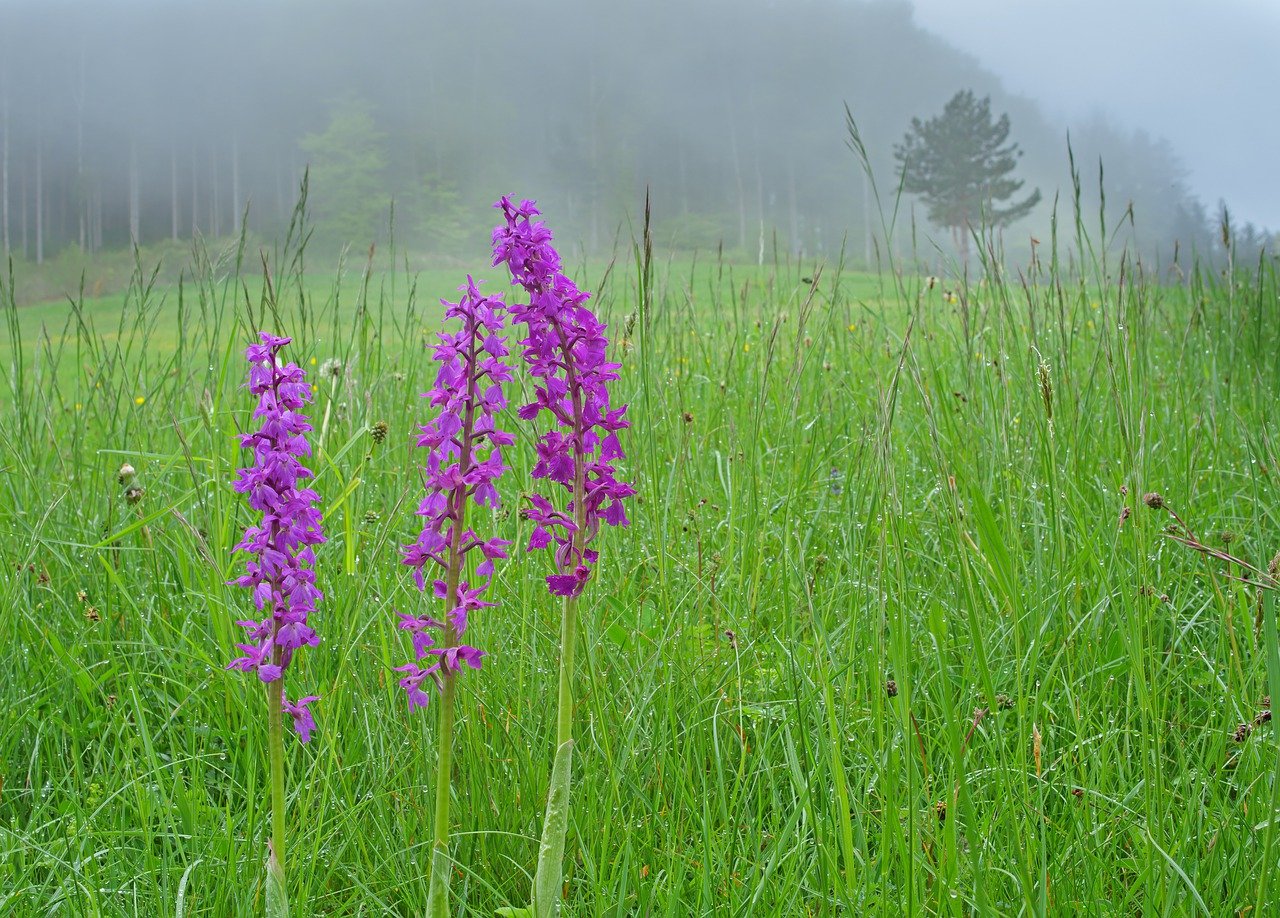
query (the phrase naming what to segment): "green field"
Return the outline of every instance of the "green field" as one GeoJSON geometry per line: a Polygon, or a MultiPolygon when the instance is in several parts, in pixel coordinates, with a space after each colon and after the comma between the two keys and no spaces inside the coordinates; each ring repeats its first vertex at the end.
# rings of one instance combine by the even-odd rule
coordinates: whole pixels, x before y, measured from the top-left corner
{"type": "MultiPolygon", "coordinates": [[[[1074,274],[1042,252],[1041,262],[932,283],[906,266],[867,276],[809,265],[658,262],[651,282],[629,258],[582,269],[623,366],[614,401],[630,403],[626,470],[639,488],[629,527],[602,535],[599,572],[585,595],[578,659],[577,760],[562,915],[1266,915],[1280,913],[1280,745],[1264,697],[1280,694],[1275,593],[1238,580],[1243,568],[1178,544],[1170,508],[1205,545],[1265,569],[1280,548],[1280,284],[1272,264],[1260,276],[1150,275],[1116,255],[1074,274]],[[1144,493],[1160,492],[1170,509],[1148,509],[1144,493]]],[[[344,361],[343,376],[317,379],[315,465],[329,539],[318,558],[320,644],[290,668],[290,689],[320,695],[317,738],[289,745],[291,889],[296,915],[420,915],[426,902],[432,828],[435,716],[409,715],[391,668],[410,658],[393,610],[423,607],[396,549],[413,538],[419,481],[411,436],[435,371],[419,345],[464,271],[272,269],[269,286],[257,258],[211,260],[181,287],[141,280],[117,298],[6,307],[0,437],[0,915],[261,915],[268,812],[265,703],[253,679],[225,671],[249,598],[223,583],[240,568],[229,552],[251,515],[230,486],[250,408],[241,353],[255,327],[296,336],[290,355],[314,373],[329,357],[344,361]],[[137,467],[142,501],[128,504],[115,472],[123,461],[137,467]],[[392,435],[377,446],[367,431],[383,419],[392,435]]],[[[474,640],[492,655],[460,681],[454,781],[454,903],[459,914],[480,916],[526,900],[550,769],[559,609],[543,588],[548,559],[520,553],[500,567],[474,640]]],[[[523,543],[531,525],[507,507],[485,529],[523,543]]],[[[533,452],[527,440],[507,456],[515,482],[527,481],[533,452]]]]}

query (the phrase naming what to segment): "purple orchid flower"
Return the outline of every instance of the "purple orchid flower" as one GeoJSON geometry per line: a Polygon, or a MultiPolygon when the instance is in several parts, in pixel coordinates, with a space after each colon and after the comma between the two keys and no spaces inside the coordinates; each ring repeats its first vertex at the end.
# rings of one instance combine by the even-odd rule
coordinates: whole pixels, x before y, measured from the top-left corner
{"type": "Polygon", "coordinates": [[[607,384],[617,379],[619,364],[607,362],[605,328],[586,304],[590,294],[582,291],[563,273],[560,256],[551,245],[552,234],[542,222],[532,219],[540,213],[528,199],[517,205],[506,195],[494,206],[501,210],[506,220],[493,231],[493,265],[506,264],[514,283],[524,288],[530,302],[508,307],[513,321],[527,325],[528,335],[521,342],[525,364],[534,379],[535,400],[517,409],[522,420],[534,420],[547,411],[553,424],[538,440],[532,476],[562,485],[571,495],[563,512],[556,510],[547,496],[533,495],[523,515],[535,523],[528,547],[530,551],[555,544],[556,573],[547,577],[548,588],[556,595],[577,597],[589,580],[598,555],[587,547],[598,533],[601,522],[611,526],[628,526],[623,500],[635,494],[634,486],[618,479],[615,461],[625,458],[616,434],[630,425],[625,418],[626,406],[611,407],[607,384]]]}
{"type": "MultiPolygon", "coordinates": [[[[252,451],[253,465],[238,470],[233,489],[246,495],[250,506],[262,514],[261,523],[249,527],[233,550],[254,556],[245,565],[246,573],[228,582],[250,589],[254,604],[265,617],[237,622],[246,630],[245,642],[235,645],[242,653],[226,667],[256,674],[262,682],[270,684],[282,679],[296,651],[305,646],[316,646],[320,639],[307,622],[322,594],[315,586],[313,546],[324,542],[316,493],[303,484],[312,475],[300,460],[311,452],[304,435],[312,429],[302,411],[311,397],[303,369],[292,363],[282,364],[278,354],[292,339],[262,332],[260,342],[245,349],[250,365],[248,388],[260,400],[252,416],[262,423],[258,431],[240,436],[241,446],[252,451]]],[[[293,718],[296,732],[305,744],[316,726],[306,706],[318,697],[309,696],[292,705],[280,694],[281,705],[293,718]]]]}
{"type": "Polygon", "coordinates": [[[469,276],[458,303],[444,302],[446,319],[460,319],[463,327],[456,333],[440,333],[432,351],[440,365],[434,387],[423,395],[440,413],[421,427],[417,445],[426,449],[424,471],[426,491],[417,511],[424,524],[416,540],[402,547],[402,562],[412,568],[417,589],[426,591],[428,565],[434,565],[443,576],[431,580],[432,595],[445,602],[443,620],[401,613],[400,628],[411,633],[416,660],[436,659],[424,668],[416,662],[397,668],[411,708],[427,706],[429,695],[422,689],[428,680],[439,689],[445,675],[456,673],[465,665],[478,671],[484,651],[457,642],[467,630],[470,613],[495,604],[481,600],[492,579],[495,560],[506,559],[509,542],[498,538],[483,539],[465,524],[468,504],[495,509],[499,502],[495,483],[505,470],[500,448],[514,444],[512,435],[497,428],[497,414],[507,406],[502,386],[513,378],[510,368],[501,360],[509,353],[501,333],[505,306],[499,298],[482,296],[475,281],[469,276]],[[482,559],[476,567],[477,584],[460,578],[466,555],[477,552],[482,559]],[[444,640],[439,647],[435,634],[444,640]]]}

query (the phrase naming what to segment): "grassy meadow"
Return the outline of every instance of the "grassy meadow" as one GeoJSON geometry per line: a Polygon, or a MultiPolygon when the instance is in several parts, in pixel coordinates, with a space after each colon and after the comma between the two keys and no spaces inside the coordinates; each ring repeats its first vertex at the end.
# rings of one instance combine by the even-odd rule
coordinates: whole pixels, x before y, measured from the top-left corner
{"type": "MultiPolygon", "coordinates": [[[[1208,548],[1265,569],[1280,549],[1280,292],[1275,266],[1227,277],[1186,265],[1152,274],[1116,252],[1067,265],[1044,246],[1031,264],[1003,265],[990,253],[964,277],[930,278],[896,263],[873,275],[781,259],[763,267],[631,257],[579,268],[623,365],[614,401],[630,403],[626,471],[638,485],[629,527],[602,534],[599,572],[584,594],[577,685],[577,757],[562,914],[578,916],[1280,914],[1280,749],[1266,697],[1280,694],[1275,594],[1238,580],[1243,568],[1177,542],[1190,531],[1208,548]]],[[[201,258],[180,287],[140,270],[125,295],[16,306],[6,279],[0,396],[0,915],[261,915],[268,808],[265,702],[255,679],[224,670],[250,599],[225,583],[244,563],[229,554],[251,513],[230,486],[250,408],[242,349],[259,327],[296,338],[288,354],[314,377],[314,462],[329,541],[318,554],[320,647],[301,654],[288,675],[291,693],[317,694],[318,735],[307,747],[289,740],[290,886],[297,915],[420,915],[427,896],[435,758],[435,713],[409,715],[392,667],[410,659],[394,610],[425,608],[397,552],[414,537],[420,480],[411,441],[435,367],[421,345],[464,272],[356,265],[340,274],[284,251],[231,251],[201,258]],[[116,473],[125,461],[137,468],[141,500],[128,502],[116,473]],[[378,445],[369,430],[381,420],[392,433],[378,445]]],[[[549,559],[520,552],[500,565],[473,642],[491,652],[482,671],[461,678],[454,757],[454,903],[460,915],[526,902],[550,768],[559,608],[543,587],[549,559]]],[[[530,529],[512,500],[484,527],[522,545],[530,529]]],[[[506,454],[515,481],[527,480],[533,452],[527,439],[506,454]]]]}

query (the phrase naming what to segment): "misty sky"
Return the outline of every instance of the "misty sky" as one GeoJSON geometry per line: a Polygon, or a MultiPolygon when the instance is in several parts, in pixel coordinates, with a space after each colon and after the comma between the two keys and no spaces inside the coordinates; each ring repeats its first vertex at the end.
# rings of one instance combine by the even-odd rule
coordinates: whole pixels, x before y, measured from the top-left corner
{"type": "Polygon", "coordinates": [[[1036,98],[1051,117],[1075,120],[1100,112],[1120,124],[1168,138],[1188,168],[1191,188],[1210,204],[1225,197],[1237,218],[1274,228],[1280,224],[1280,0],[936,0],[914,0],[917,22],[968,52],[1005,80],[1008,89],[1036,98]]]}

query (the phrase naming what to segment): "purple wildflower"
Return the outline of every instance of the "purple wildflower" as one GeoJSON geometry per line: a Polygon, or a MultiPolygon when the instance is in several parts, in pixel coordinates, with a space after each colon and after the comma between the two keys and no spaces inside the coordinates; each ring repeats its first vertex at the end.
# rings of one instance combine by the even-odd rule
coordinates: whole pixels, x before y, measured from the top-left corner
{"type": "MultiPolygon", "coordinates": [[[[281,680],[296,650],[304,646],[316,646],[320,640],[307,621],[322,593],[315,586],[313,546],[325,542],[317,507],[318,495],[312,490],[298,485],[312,474],[299,460],[311,451],[304,435],[312,429],[301,410],[311,398],[304,371],[293,363],[282,365],[278,360],[279,351],[292,340],[262,332],[260,344],[249,345],[245,354],[251,365],[247,387],[260,399],[252,417],[262,420],[259,431],[241,436],[241,446],[253,451],[253,465],[238,470],[233,489],[248,496],[250,507],[262,513],[261,524],[250,526],[233,550],[254,556],[246,564],[246,574],[228,582],[251,589],[256,608],[266,616],[236,623],[246,629],[245,642],[235,646],[243,653],[226,667],[255,673],[264,684],[281,680]]],[[[281,700],[304,744],[316,726],[306,706],[317,697],[309,696],[294,704],[281,700]]]]}
{"type": "Polygon", "coordinates": [[[556,574],[547,577],[548,588],[556,595],[571,597],[580,595],[599,556],[589,546],[603,522],[616,527],[629,524],[622,501],[636,492],[631,484],[617,479],[614,461],[625,458],[616,433],[629,426],[625,406],[611,408],[607,384],[618,378],[619,364],[607,362],[605,327],[586,304],[588,297],[563,273],[561,259],[551,244],[552,234],[544,223],[531,219],[540,213],[530,200],[516,205],[505,195],[495,206],[503,212],[506,222],[493,230],[494,265],[506,264],[514,281],[530,296],[527,304],[512,304],[508,310],[513,320],[528,326],[528,336],[522,340],[523,357],[534,380],[535,400],[517,409],[522,420],[534,420],[544,411],[550,412],[554,426],[539,438],[532,476],[561,484],[572,496],[562,513],[546,497],[534,494],[524,515],[535,524],[527,550],[555,545],[556,574]],[[576,495],[582,495],[581,506],[576,506],[576,495]]]}
{"type": "Polygon", "coordinates": [[[484,540],[466,525],[467,504],[496,509],[499,501],[494,483],[505,470],[500,448],[514,444],[514,436],[497,428],[496,414],[507,406],[501,385],[512,380],[511,370],[501,359],[509,354],[501,332],[505,307],[500,298],[483,296],[469,275],[458,303],[444,302],[446,319],[461,319],[461,331],[441,334],[432,351],[440,365],[434,387],[423,395],[440,414],[421,427],[417,445],[427,449],[424,470],[426,493],[416,513],[425,520],[417,540],[402,547],[403,563],[411,567],[419,591],[427,588],[427,564],[441,568],[442,578],[432,578],[432,594],[445,602],[444,620],[401,613],[400,629],[411,632],[416,662],[397,668],[411,708],[426,706],[430,696],[421,688],[429,678],[438,688],[443,675],[459,672],[463,665],[479,670],[485,652],[458,642],[467,629],[469,612],[495,605],[481,599],[491,580],[495,560],[507,558],[508,541],[495,538],[484,540]],[[466,556],[476,550],[481,556],[475,575],[483,580],[475,584],[460,579],[466,556]],[[438,647],[433,631],[443,640],[438,647]]]}
{"type": "Polygon", "coordinates": [[[305,696],[295,703],[290,703],[286,696],[282,698],[283,710],[292,717],[294,729],[299,735],[304,744],[309,741],[311,734],[316,728],[314,719],[307,706],[313,701],[319,700],[317,696],[305,696]]]}

